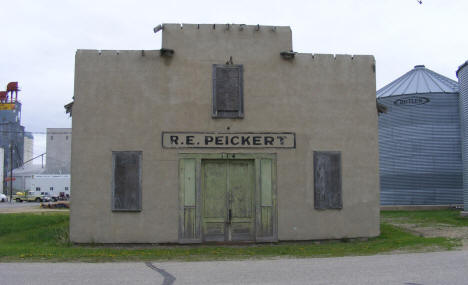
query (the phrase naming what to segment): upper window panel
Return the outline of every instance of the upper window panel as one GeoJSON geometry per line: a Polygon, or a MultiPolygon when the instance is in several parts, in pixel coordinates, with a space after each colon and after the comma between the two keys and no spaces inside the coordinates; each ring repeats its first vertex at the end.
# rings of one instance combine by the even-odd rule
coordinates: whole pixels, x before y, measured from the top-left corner
{"type": "Polygon", "coordinates": [[[212,116],[215,118],[243,118],[244,114],[243,105],[243,65],[213,65],[213,105],[212,116]]]}

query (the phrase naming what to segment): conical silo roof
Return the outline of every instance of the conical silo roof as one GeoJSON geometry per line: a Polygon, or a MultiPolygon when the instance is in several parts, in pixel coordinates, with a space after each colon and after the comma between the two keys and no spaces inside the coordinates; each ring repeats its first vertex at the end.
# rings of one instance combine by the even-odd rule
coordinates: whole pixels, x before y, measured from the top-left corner
{"type": "Polygon", "coordinates": [[[399,95],[417,94],[440,93],[459,93],[458,83],[455,81],[433,71],[428,69],[423,65],[416,65],[414,68],[402,76],[385,86],[377,91],[377,98],[399,95]]]}

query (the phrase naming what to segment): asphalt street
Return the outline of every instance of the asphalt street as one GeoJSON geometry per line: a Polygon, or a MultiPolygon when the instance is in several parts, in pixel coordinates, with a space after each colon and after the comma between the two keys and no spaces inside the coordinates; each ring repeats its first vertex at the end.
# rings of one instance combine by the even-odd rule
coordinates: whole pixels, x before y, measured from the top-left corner
{"type": "Polygon", "coordinates": [[[31,202],[23,202],[18,203],[15,201],[10,202],[0,202],[0,209],[9,208],[19,208],[32,207],[36,207],[40,206],[41,203],[31,202]]]}
{"type": "Polygon", "coordinates": [[[111,284],[266,284],[374,284],[423,285],[439,284],[462,285],[468,284],[468,251],[452,251],[446,252],[385,255],[354,257],[299,259],[254,260],[238,261],[180,262],[94,263],[0,263],[0,284],[98,284],[102,285],[111,284]]]}

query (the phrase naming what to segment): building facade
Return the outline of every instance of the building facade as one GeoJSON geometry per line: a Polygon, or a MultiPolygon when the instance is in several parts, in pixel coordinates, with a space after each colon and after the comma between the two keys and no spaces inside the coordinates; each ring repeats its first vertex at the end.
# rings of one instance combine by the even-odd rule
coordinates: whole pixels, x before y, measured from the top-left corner
{"type": "Polygon", "coordinates": [[[73,108],[73,132],[71,178],[73,191],[70,226],[70,237],[73,242],[126,243],[195,243],[217,241],[225,242],[329,239],[378,236],[379,232],[378,128],[375,101],[375,63],[374,56],[292,53],[292,35],[289,27],[226,25],[167,24],[158,27],[162,30],[162,50],[114,51],[78,50],[75,59],[75,88],[73,108]]]}
{"type": "Polygon", "coordinates": [[[71,128],[47,128],[46,151],[46,173],[51,174],[70,174],[71,148],[72,132],[71,128]]]}
{"type": "Polygon", "coordinates": [[[458,205],[463,203],[461,147],[460,126],[458,100],[459,94],[457,82],[432,71],[421,65],[417,65],[411,70],[391,83],[377,91],[378,102],[387,108],[387,113],[379,115],[380,180],[381,186],[381,205],[458,205]]]}
{"type": "Polygon", "coordinates": [[[23,159],[23,163],[26,163],[32,160],[33,159],[34,151],[34,147],[33,149],[34,143],[34,137],[32,133],[30,132],[25,132],[24,137],[23,159]]]}

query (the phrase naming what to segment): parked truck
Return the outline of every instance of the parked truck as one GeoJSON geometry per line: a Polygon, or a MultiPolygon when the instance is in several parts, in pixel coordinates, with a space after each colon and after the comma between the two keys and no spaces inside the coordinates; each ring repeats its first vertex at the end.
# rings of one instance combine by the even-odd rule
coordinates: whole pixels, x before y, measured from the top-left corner
{"type": "Polygon", "coordinates": [[[22,201],[31,202],[46,202],[51,201],[51,197],[50,197],[48,192],[43,192],[37,193],[34,191],[29,191],[25,192],[18,192],[14,195],[13,199],[17,202],[24,202],[22,201]]]}

